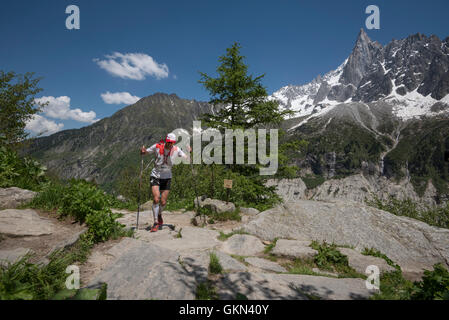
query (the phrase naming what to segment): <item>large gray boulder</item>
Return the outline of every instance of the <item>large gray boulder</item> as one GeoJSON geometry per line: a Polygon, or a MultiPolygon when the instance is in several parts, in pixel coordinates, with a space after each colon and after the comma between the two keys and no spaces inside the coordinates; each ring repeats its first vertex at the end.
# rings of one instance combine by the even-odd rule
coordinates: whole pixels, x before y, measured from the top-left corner
{"type": "Polygon", "coordinates": [[[236,209],[235,205],[231,202],[222,201],[217,199],[213,199],[207,198],[203,200],[199,198],[195,200],[195,206],[198,206],[198,203],[201,208],[206,208],[216,213],[221,213],[232,212],[236,210],[236,209]]]}
{"type": "Polygon", "coordinates": [[[237,273],[229,273],[217,281],[218,294],[220,299],[225,300],[237,299],[237,295],[244,295],[250,300],[307,300],[311,298],[316,298],[328,300],[356,300],[367,299],[375,292],[366,288],[365,280],[352,278],[350,279],[339,279],[317,276],[286,274],[274,274],[241,272],[237,273]]]}
{"type": "Polygon", "coordinates": [[[276,245],[272,251],[273,254],[281,256],[285,256],[295,258],[306,259],[310,259],[314,257],[318,252],[310,247],[311,241],[288,240],[284,239],[279,239],[276,243],[276,245]]]}
{"type": "Polygon", "coordinates": [[[260,211],[254,208],[252,208],[240,207],[240,212],[243,214],[251,216],[255,216],[260,213],[260,211]]]}
{"type": "Polygon", "coordinates": [[[294,179],[270,179],[264,184],[267,186],[276,186],[276,193],[285,201],[290,201],[304,199],[306,198],[306,193],[307,187],[301,178],[296,178],[294,179]]]}
{"type": "Polygon", "coordinates": [[[449,230],[430,226],[422,222],[410,218],[397,216],[384,211],[355,202],[345,201],[328,202],[301,200],[287,203],[261,213],[253,220],[244,226],[244,230],[265,240],[272,240],[277,237],[301,240],[317,240],[321,242],[325,241],[339,245],[350,245],[360,252],[365,248],[374,248],[385,254],[395,262],[401,266],[405,276],[414,279],[422,275],[423,269],[431,269],[434,264],[440,262],[449,267],[449,230]]]}
{"type": "Polygon", "coordinates": [[[263,244],[257,237],[250,235],[240,234],[236,234],[227,239],[223,244],[221,248],[222,251],[229,254],[233,254],[243,256],[251,256],[256,255],[264,251],[265,246],[263,244]]]}
{"type": "Polygon", "coordinates": [[[4,234],[10,236],[39,236],[52,234],[56,230],[56,226],[49,220],[39,216],[36,211],[29,209],[24,210],[12,209],[0,210],[0,234],[4,234]]]}
{"type": "Polygon", "coordinates": [[[28,203],[35,197],[37,193],[33,191],[22,189],[15,187],[9,188],[0,188],[0,209],[14,209],[21,205],[28,203]]]}

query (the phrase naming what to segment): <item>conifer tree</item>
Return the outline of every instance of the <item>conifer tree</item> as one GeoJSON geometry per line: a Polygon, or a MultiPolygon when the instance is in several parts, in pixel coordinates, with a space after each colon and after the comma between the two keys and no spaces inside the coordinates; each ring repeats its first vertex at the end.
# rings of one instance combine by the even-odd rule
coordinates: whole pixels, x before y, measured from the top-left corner
{"type": "Polygon", "coordinates": [[[210,102],[213,106],[218,106],[220,110],[215,114],[205,114],[202,119],[207,127],[237,129],[246,129],[269,124],[275,124],[280,123],[285,115],[292,113],[288,110],[280,111],[278,101],[268,100],[268,95],[266,89],[261,83],[264,74],[257,77],[248,74],[248,67],[243,61],[245,57],[240,55],[241,46],[235,42],[231,47],[226,49],[226,55],[219,57],[220,64],[217,69],[218,77],[214,78],[202,72],[200,81],[209,92],[212,98],[210,102]]]}

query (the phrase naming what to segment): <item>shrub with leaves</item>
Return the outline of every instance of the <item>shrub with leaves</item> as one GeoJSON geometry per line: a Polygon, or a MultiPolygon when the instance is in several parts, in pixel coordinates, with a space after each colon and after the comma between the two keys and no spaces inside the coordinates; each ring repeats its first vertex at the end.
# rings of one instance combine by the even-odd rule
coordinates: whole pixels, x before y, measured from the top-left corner
{"type": "Polygon", "coordinates": [[[86,217],[86,223],[89,227],[88,233],[94,243],[106,241],[111,238],[116,238],[120,236],[124,236],[125,232],[122,225],[115,220],[119,215],[114,214],[107,210],[102,211],[98,211],[90,214],[86,217]]]}
{"type": "Polygon", "coordinates": [[[335,248],[337,248],[335,244],[329,244],[325,242],[322,244],[317,243],[319,242],[314,241],[311,245],[312,248],[318,251],[318,253],[315,257],[315,261],[319,268],[329,269],[332,265],[339,265],[348,266],[348,258],[335,248]]]}
{"type": "Polygon", "coordinates": [[[449,273],[447,269],[441,264],[436,264],[433,271],[426,270],[422,279],[422,281],[414,283],[412,290],[411,299],[418,300],[449,300],[449,273]]]}
{"type": "Polygon", "coordinates": [[[86,220],[88,215],[103,211],[104,210],[109,210],[110,201],[101,189],[97,188],[94,184],[81,180],[72,180],[63,197],[61,206],[59,209],[60,214],[72,216],[78,221],[83,222],[86,220]]]}
{"type": "Polygon", "coordinates": [[[46,167],[41,165],[40,163],[30,158],[22,158],[14,151],[4,146],[0,145],[0,188],[13,187],[18,187],[24,189],[39,191],[42,184],[48,181],[47,177],[45,175],[46,167]]]}

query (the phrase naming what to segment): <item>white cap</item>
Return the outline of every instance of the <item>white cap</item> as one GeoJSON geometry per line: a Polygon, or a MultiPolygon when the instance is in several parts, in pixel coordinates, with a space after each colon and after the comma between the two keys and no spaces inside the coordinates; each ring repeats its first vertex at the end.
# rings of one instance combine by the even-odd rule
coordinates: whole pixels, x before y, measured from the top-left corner
{"type": "Polygon", "coordinates": [[[169,133],[166,138],[165,141],[168,142],[176,142],[176,135],[173,133],[169,133]]]}

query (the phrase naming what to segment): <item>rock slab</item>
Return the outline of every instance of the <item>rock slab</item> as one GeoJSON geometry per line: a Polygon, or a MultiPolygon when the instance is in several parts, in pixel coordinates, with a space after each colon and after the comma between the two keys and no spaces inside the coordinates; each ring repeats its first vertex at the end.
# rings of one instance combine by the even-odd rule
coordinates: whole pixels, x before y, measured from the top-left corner
{"type": "Polygon", "coordinates": [[[198,206],[198,202],[201,208],[206,208],[216,213],[221,213],[232,212],[236,210],[236,209],[235,205],[231,202],[225,203],[227,202],[215,199],[205,198],[207,199],[202,200],[199,198],[195,200],[195,206],[198,206]]]}
{"type": "Polygon", "coordinates": [[[238,255],[243,256],[252,256],[257,254],[263,252],[265,247],[261,241],[257,237],[250,235],[240,234],[236,234],[231,236],[228,240],[224,242],[221,249],[226,253],[238,255]]]}
{"type": "Polygon", "coordinates": [[[274,262],[259,258],[253,257],[247,257],[249,258],[245,258],[245,262],[249,263],[251,265],[264,270],[275,272],[287,272],[287,270],[278,264],[274,262]]]}
{"type": "Polygon", "coordinates": [[[435,263],[442,263],[449,268],[449,230],[430,226],[420,221],[405,217],[397,216],[384,211],[355,202],[345,201],[322,202],[316,201],[300,200],[286,203],[261,213],[253,220],[244,226],[244,230],[265,240],[272,240],[277,237],[301,240],[315,240],[342,245],[351,245],[358,251],[373,248],[381,252],[400,265],[405,276],[412,280],[421,276],[424,269],[431,270],[435,263]]]}
{"type": "Polygon", "coordinates": [[[22,189],[15,187],[9,188],[0,188],[0,210],[5,209],[14,209],[21,205],[25,204],[31,201],[35,197],[37,193],[33,191],[22,189]]]}
{"type": "Polygon", "coordinates": [[[4,234],[10,236],[39,236],[51,234],[55,231],[56,226],[50,221],[39,216],[36,211],[29,209],[24,210],[12,209],[0,210],[0,234],[4,234]]]}
{"type": "Polygon", "coordinates": [[[272,253],[276,255],[304,259],[310,259],[314,257],[318,252],[310,247],[311,241],[288,240],[284,239],[280,239],[276,242],[276,246],[273,248],[272,253]]]}
{"type": "Polygon", "coordinates": [[[166,300],[191,300],[195,299],[197,284],[202,279],[197,279],[195,273],[187,272],[179,261],[179,254],[174,251],[135,239],[127,239],[127,241],[134,242],[128,246],[127,250],[96,276],[89,285],[90,286],[105,282],[108,284],[108,299],[135,300],[155,299],[166,300]]]}

